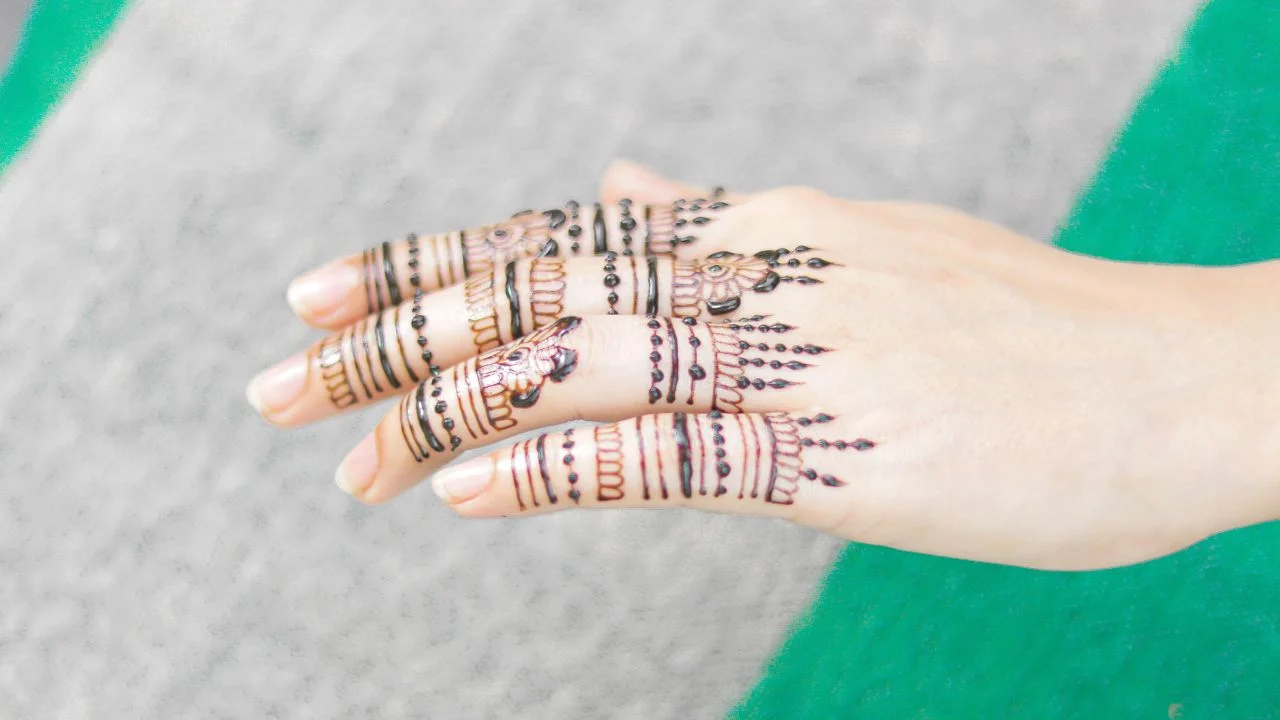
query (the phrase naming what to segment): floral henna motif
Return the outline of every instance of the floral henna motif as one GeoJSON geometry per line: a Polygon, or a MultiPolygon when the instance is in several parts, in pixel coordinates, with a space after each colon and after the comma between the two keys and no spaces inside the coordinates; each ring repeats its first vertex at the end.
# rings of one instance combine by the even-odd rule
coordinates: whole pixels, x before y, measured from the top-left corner
{"type": "Polygon", "coordinates": [[[678,261],[673,264],[672,297],[672,314],[677,317],[699,317],[704,309],[713,316],[734,312],[740,307],[742,295],[748,292],[769,293],[783,283],[795,283],[803,285],[820,284],[821,280],[810,276],[786,274],[783,268],[794,269],[804,267],[816,270],[837,264],[818,257],[800,258],[813,250],[805,245],[790,250],[785,248],[762,251],[750,256],[724,251],[714,253],[701,260],[691,261],[678,261]]]}
{"type": "Polygon", "coordinates": [[[669,206],[647,206],[644,211],[645,225],[645,236],[644,249],[646,255],[663,255],[673,253],[677,246],[690,244],[697,240],[694,229],[712,222],[715,214],[729,207],[727,202],[713,198],[710,202],[704,199],[678,200],[669,206]]]}
{"type": "Polygon", "coordinates": [[[475,360],[476,372],[488,424],[496,430],[506,430],[516,425],[512,409],[527,409],[537,403],[545,381],[562,382],[577,366],[577,351],[564,345],[564,338],[581,325],[581,318],[570,316],[533,332],[516,342],[488,353],[475,360]]]}

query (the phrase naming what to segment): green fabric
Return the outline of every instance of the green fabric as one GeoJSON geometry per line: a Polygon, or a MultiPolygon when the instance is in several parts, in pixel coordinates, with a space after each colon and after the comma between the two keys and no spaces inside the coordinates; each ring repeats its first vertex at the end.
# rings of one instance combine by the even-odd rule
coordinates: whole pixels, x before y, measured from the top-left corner
{"type": "MultiPolygon", "coordinates": [[[[740,718],[1230,718],[1280,718],[1280,522],[1220,535],[1173,556],[1134,567],[1091,573],[1048,573],[937,558],[860,545],[849,545],[824,582],[817,600],[772,661],[760,682],[730,715],[740,718]]],[[[1226,264],[1280,257],[1280,5],[1273,0],[1218,0],[1203,9],[1176,56],[1164,67],[1056,240],[1063,248],[1112,258],[1177,263],[1226,264]]]]}
{"type": "Polygon", "coordinates": [[[11,63],[0,80],[0,174],[5,170],[35,133],[43,120],[53,109],[69,88],[81,67],[110,29],[127,0],[35,0],[11,63]]]}

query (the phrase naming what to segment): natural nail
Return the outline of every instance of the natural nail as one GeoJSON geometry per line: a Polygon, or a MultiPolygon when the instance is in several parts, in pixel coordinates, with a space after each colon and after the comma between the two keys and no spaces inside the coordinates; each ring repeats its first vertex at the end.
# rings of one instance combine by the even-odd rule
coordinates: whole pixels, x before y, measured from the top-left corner
{"type": "Polygon", "coordinates": [[[356,447],[352,449],[340,464],[335,474],[335,482],[342,490],[352,495],[358,495],[366,491],[373,483],[378,467],[378,459],[375,435],[369,434],[356,447]]]}
{"type": "Polygon", "coordinates": [[[478,497],[489,485],[495,472],[492,460],[488,458],[477,458],[437,473],[433,479],[433,488],[439,497],[452,505],[456,505],[478,497]]]}
{"type": "Polygon", "coordinates": [[[287,298],[290,305],[297,313],[312,316],[322,316],[327,315],[338,309],[357,287],[360,281],[359,271],[347,262],[340,260],[304,274],[295,279],[290,285],[287,292],[287,298]]]}
{"type": "Polygon", "coordinates": [[[249,403],[261,413],[271,411],[279,411],[289,406],[296,399],[303,389],[307,374],[307,355],[297,354],[275,366],[260,373],[251,380],[246,392],[249,403]]]}

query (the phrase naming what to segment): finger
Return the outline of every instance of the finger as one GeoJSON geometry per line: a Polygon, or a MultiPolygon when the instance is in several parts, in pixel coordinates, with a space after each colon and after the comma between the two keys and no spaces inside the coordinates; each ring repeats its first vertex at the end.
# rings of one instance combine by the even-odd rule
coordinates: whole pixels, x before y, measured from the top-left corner
{"type": "Polygon", "coordinates": [[[538,258],[515,261],[437,293],[416,292],[412,301],[361,319],[255,379],[248,396],[269,422],[289,426],[315,421],[405,392],[406,388],[431,374],[433,367],[447,367],[515,340],[566,315],[642,315],[682,318],[707,318],[760,308],[753,296],[818,283],[831,262],[809,247],[761,251],[753,255],[719,252],[698,260],[675,260],[669,257],[620,257],[612,253],[593,258],[538,258]]]}
{"type": "Polygon", "coordinates": [[[408,299],[418,290],[429,292],[451,286],[477,275],[484,275],[514,259],[537,257],[573,257],[599,255],[612,250],[620,255],[669,255],[694,243],[728,205],[724,200],[698,200],[642,206],[623,199],[615,203],[583,205],[571,201],[563,207],[539,212],[525,211],[499,223],[428,236],[410,235],[402,241],[386,241],[357,255],[345,257],[302,275],[291,283],[286,297],[302,320],[320,328],[337,329],[408,299]]]}
{"type": "Polygon", "coordinates": [[[767,320],[724,323],[601,316],[586,318],[566,317],[519,340],[437,373],[409,392],[341,466],[341,484],[360,499],[376,503],[391,498],[453,459],[458,452],[499,441],[516,433],[580,418],[605,422],[670,408],[691,412],[741,412],[798,407],[813,400],[803,381],[828,351],[792,325],[767,320]]]}
{"type": "Polygon", "coordinates": [[[678,413],[642,416],[617,423],[539,435],[444,470],[432,477],[433,488],[457,513],[469,517],[521,516],[582,507],[686,507],[745,514],[782,516],[824,528],[834,527],[843,515],[840,504],[865,454],[877,447],[874,440],[856,436],[846,439],[833,424],[836,419],[823,413],[807,416],[778,412],[736,415],[716,412],[701,415],[678,413]]]}

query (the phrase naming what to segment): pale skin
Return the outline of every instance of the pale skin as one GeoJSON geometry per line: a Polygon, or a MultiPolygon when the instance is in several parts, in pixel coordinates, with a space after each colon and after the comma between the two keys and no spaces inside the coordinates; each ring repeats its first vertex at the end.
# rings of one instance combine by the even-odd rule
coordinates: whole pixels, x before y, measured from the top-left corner
{"type": "MultiPolygon", "coordinates": [[[[338,485],[363,502],[385,503],[426,479],[459,516],[516,517],[566,509],[676,506],[779,517],[851,540],[926,553],[1045,569],[1093,569],[1135,563],[1168,554],[1216,533],[1280,517],[1280,373],[1276,369],[1275,302],[1280,272],[1274,263],[1216,269],[1113,263],[1062,252],[956,211],[922,204],[853,202],[800,187],[719,198],[622,162],[606,173],[600,198],[614,261],[592,255],[592,204],[580,206],[581,252],[569,250],[572,211],[548,236],[558,240],[556,260],[501,257],[463,264],[459,235],[388,244],[385,255],[342,258],[294,281],[289,300],[304,322],[339,334],[263,373],[250,385],[250,400],[271,424],[296,427],[384,399],[398,401],[338,466],[338,485]],[[705,196],[683,216],[689,238],[649,263],[641,246],[645,208],[705,196]],[[508,438],[575,419],[618,424],[536,436],[512,446],[508,438]],[[457,454],[480,446],[491,451],[459,465],[457,454]],[[382,305],[380,337],[366,316],[382,305]],[[634,236],[634,255],[621,255],[623,235],[634,236]]],[[[473,252],[505,253],[502,236],[473,252]]]]}

